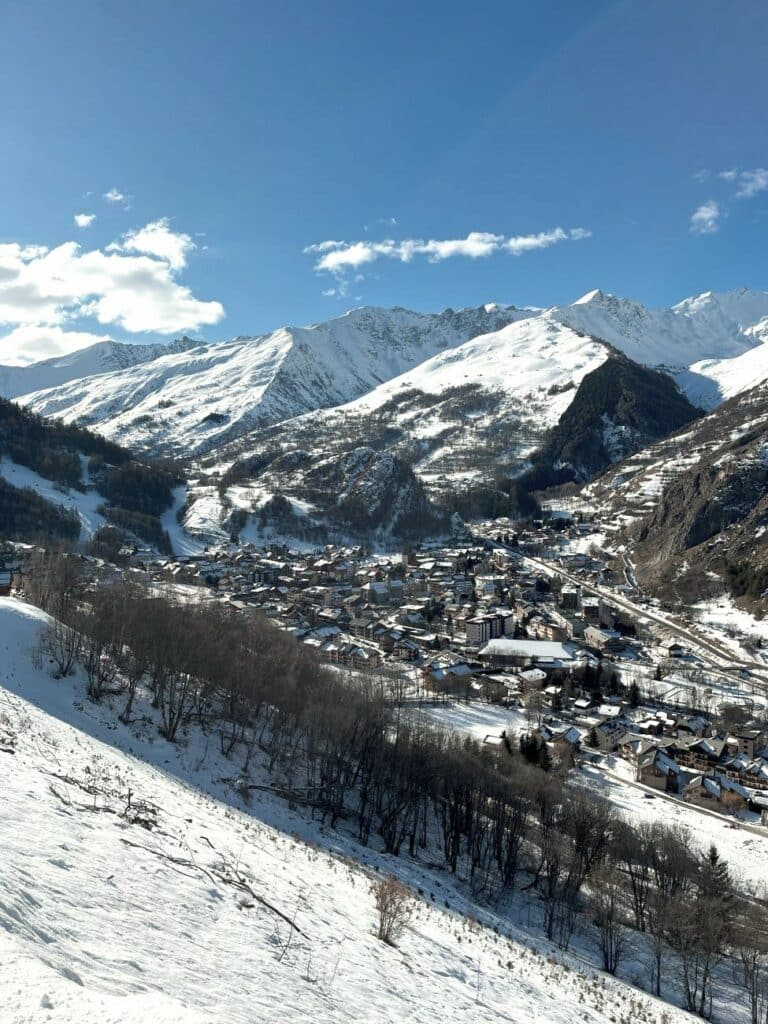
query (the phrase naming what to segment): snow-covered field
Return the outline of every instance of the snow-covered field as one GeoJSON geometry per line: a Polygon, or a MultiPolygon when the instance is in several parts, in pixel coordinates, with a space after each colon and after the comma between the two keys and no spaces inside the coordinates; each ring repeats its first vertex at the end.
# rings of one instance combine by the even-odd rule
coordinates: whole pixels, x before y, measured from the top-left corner
{"type": "Polygon", "coordinates": [[[493,912],[473,907],[444,874],[356,847],[341,834],[326,832],[267,792],[254,792],[250,807],[241,806],[225,778],[237,769],[195,738],[183,749],[159,740],[153,723],[142,719],[130,729],[118,722],[112,709],[87,703],[80,678],[55,682],[31,657],[43,614],[12,599],[0,599],[0,653],[4,662],[0,696],[0,864],[0,1018],[4,1024],[86,1024],[214,1022],[479,1021],[607,1024],[611,1022],[680,1022],[690,1017],[588,967],[578,954],[558,953],[531,939],[493,912]],[[421,892],[414,921],[396,949],[376,940],[370,873],[394,869],[421,892]],[[149,829],[134,819],[136,814],[157,823],[149,829]]]}
{"type": "Polygon", "coordinates": [[[754,637],[768,640],[768,619],[758,619],[745,610],[737,607],[729,594],[722,594],[719,598],[700,602],[692,606],[692,610],[700,624],[709,627],[722,638],[723,634],[733,633],[742,638],[754,637]]]}
{"type": "Polygon", "coordinates": [[[608,772],[586,764],[574,777],[577,783],[586,786],[591,792],[604,794],[630,821],[662,821],[669,825],[682,826],[687,830],[694,845],[705,851],[713,842],[720,853],[728,862],[734,878],[745,891],[764,893],[768,884],[768,829],[739,827],[734,829],[734,818],[693,807],[676,798],[667,798],[657,793],[653,799],[646,798],[647,788],[631,784],[631,766],[619,758],[608,758],[608,772]]]}

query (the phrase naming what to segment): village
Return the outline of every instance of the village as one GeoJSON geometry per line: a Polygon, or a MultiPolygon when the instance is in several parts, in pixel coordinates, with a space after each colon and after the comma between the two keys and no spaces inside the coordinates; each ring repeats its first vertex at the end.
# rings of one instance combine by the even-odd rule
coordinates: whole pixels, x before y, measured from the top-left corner
{"type": "Polygon", "coordinates": [[[429,707],[432,722],[450,722],[450,707],[473,702],[498,711],[499,728],[477,738],[486,743],[504,742],[511,724],[531,759],[560,770],[609,758],[631,782],[705,808],[768,822],[768,724],[758,678],[750,683],[735,661],[731,669],[715,666],[669,630],[627,610],[634,588],[621,561],[591,542],[598,525],[581,517],[543,520],[518,535],[493,522],[458,535],[448,544],[415,546],[399,555],[374,554],[359,546],[329,546],[311,554],[277,543],[264,550],[249,544],[222,546],[168,561],[139,562],[155,585],[228,603],[245,615],[265,615],[340,671],[377,675],[396,702],[411,709],[429,707]]]}

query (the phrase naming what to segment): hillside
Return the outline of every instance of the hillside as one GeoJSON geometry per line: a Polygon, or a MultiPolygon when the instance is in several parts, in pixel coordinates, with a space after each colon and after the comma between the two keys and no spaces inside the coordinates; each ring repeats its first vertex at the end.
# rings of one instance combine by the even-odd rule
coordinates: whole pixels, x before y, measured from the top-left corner
{"type": "Polygon", "coordinates": [[[617,352],[583,378],[571,402],[534,456],[532,470],[522,479],[530,487],[536,489],[572,481],[586,482],[604,471],[611,465],[671,434],[702,415],[677,388],[672,379],[666,374],[643,367],[617,352]]]}
{"type": "Polygon", "coordinates": [[[114,556],[123,544],[141,540],[168,552],[171,544],[159,518],[173,502],[173,489],[183,480],[177,468],[136,459],[128,450],[80,427],[43,419],[11,401],[0,399],[0,538],[12,540],[51,539],[73,543],[79,540],[93,544],[97,553],[114,556]]]}
{"type": "Polygon", "coordinates": [[[108,705],[85,700],[83,677],[55,681],[30,660],[45,614],[11,599],[0,599],[0,648],[5,666],[0,692],[0,760],[8,769],[0,811],[4,856],[0,885],[0,1004],[8,1024],[140,1024],[249,1024],[253,1021],[392,1022],[406,1019],[425,1024],[444,1020],[447,1004],[455,1021],[487,1021],[606,1024],[681,1024],[692,1017],[588,966],[581,953],[570,954],[533,938],[498,909],[474,904],[461,882],[423,862],[387,856],[288,808],[266,785],[255,788],[248,806],[231,785],[239,767],[194,732],[180,748],[158,737],[148,703],[129,728],[120,723],[108,705]],[[394,870],[412,887],[418,903],[414,919],[396,948],[376,940],[371,877],[394,870]]]}
{"type": "Polygon", "coordinates": [[[622,530],[631,547],[639,581],[650,588],[658,588],[669,596],[688,601],[730,590],[735,597],[748,597],[758,609],[767,607],[758,582],[762,567],[768,563],[768,550],[764,541],[766,481],[765,454],[768,437],[765,426],[768,415],[768,384],[764,383],[723,403],[718,409],[631,456],[583,488],[578,500],[586,508],[597,511],[606,527],[622,530]]]}

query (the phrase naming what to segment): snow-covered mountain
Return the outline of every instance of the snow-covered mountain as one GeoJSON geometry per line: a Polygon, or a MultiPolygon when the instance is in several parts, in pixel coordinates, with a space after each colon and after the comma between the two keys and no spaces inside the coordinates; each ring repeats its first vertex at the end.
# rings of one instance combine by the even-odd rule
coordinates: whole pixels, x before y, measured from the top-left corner
{"type": "Polygon", "coordinates": [[[389,310],[363,307],[329,322],[301,328],[283,328],[270,334],[176,352],[95,378],[87,378],[26,395],[23,400],[37,412],[97,427],[104,435],[130,446],[170,455],[198,454],[257,427],[265,427],[300,414],[348,402],[443,350],[532,314],[514,307],[490,306],[425,315],[398,308],[389,310]]]}
{"type": "Polygon", "coordinates": [[[693,402],[711,409],[724,398],[755,385],[754,372],[768,371],[768,348],[762,348],[768,337],[768,293],[743,288],[725,293],[708,292],[686,299],[667,309],[651,310],[637,302],[596,291],[590,292],[571,305],[555,307],[543,314],[608,342],[640,364],[668,369],[676,378],[681,388],[693,402]],[[759,370],[752,371],[755,349],[758,354],[759,370]]]}
{"type": "Polygon", "coordinates": [[[107,373],[114,373],[174,352],[183,352],[200,344],[185,337],[167,344],[130,344],[106,340],[68,354],[23,366],[0,366],[0,396],[13,399],[31,392],[57,387],[67,383],[107,373]]]}
{"type": "MultiPolygon", "coordinates": [[[[346,530],[334,488],[353,486],[348,467],[371,465],[397,467],[391,478],[405,479],[404,469],[412,469],[429,502],[440,510],[468,515],[499,514],[499,483],[536,469],[539,488],[555,481],[538,454],[550,430],[559,427],[558,451],[581,451],[572,479],[583,479],[685,424],[696,412],[640,369],[662,369],[694,404],[709,410],[768,376],[768,293],[743,290],[726,293],[708,292],[663,310],[650,310],[636,302],[594,291],[570,305],[541,310],[494,305],[430,315],[395,309],[360,308],[325,323],[209,345],[187,343],[131,366],[24,395],[20,400],[40,413],[77,421],[138,450],[204,461],[205,478],[191,488],[182,518],[200,536],[234,532],[251,514],[271,523],[286,498],[299,525],[294,534],[314,539],[333,524],[346,530]],[[612,372],[591,376],[610,359],[632,360],[615,368],[638,394],[616,395],[612,372]],[[660,408],[658,431],[647,415],[632,419],[632,409],[653,409],[660,408]],[[562,419],[578,394],[580,411],[562,419]],[[596,461],[584,455],[595,444],[601,450],[596,461]],[[373,458],[372,453],[384,453],[395,462],[373,458]],[[590,381],[589,394],[579,391],[584,380],[590,381]]],[[[517,509],[508,486],[501,502],[509,515],[517,509]]],[[[415,493],[404,506],[424,503],[415,493]]]]}
{"type": "Polygon", "coordinates": [[[512,373],[517,390],[536,391],[543,373],[552,387],[566,384],[568,377],[558,378],[558,358],[552,363],[552,340],[563,326],[611,344],[639,364],[667,369],[694,403],[711,409],[726,397],[754,385],[756,376],[768,371],[768,293],[744,289],[727,293],[708,292],[666,309],[651,310],[637,302],[595,291],[568,305],[539,310],[492,305],[438,314],[421,314],[402,309],[359,308],[331,321],[303,328],[283,328],[270,334],[211,345],[172,347],[158,356],[154,351],[131,365],[104,370],[109,360],[90,370],[86,358],[101,358],[99,352],[84,356],[81,370],[70,363],[57,371],[71,379],[52,387],[52,367],[26,368],[5,384],[18,396],[25,379],[36,385],[25,390],[22,400],[36,411],[97,427],[107,436],[131,446],[172,455],[196,455],[248,433],[314,410],[340,406],[370,393],[372,403],[391,399],[403,382],[394,380],[424,364],[419,376],[434,378],[427,391],[474,382],[487,391],[512,373]],[[525,361],[501,363],[496,333],[518,321],[538,321],[527,340],[525,361]],[[483,344],[468,347],[463,343],[484,336],[483,344]],[[439,365],[429,361],[438,354],[443,357],[439,365]],[[392,381],[392,390],[379,388],[392,381]]]}
{"type": "Polygon", "coordinates": [[[344,467],[379,451],[411,467],[432,503],[444,512],[457,511],[468,518],[521,511],[517,486],[508,483],[536,465],[537,478],[528,491],[569,479],[584,479],[696,417],[697,413],[666,375],[636,365],[606,345],[549,318],[531,317],[443,352],[348,404],[302,416],[253,433],[205,459],[207,474],[201,487],[192,486],[185,521],[190,531],[212,536],[210,521],[242,523],[246,513],[253,513],[255,522],[271,519],[271,501],[277,493],[292,504],[293,520],[283,522],[297,538],[310,539],[321,526],[341,525],[344,467]],[[553,447],[544,467],[539,449],[549,436],[553,447]],[[219,473],[218,487],[211,487],[209,478],[219,473]]]}

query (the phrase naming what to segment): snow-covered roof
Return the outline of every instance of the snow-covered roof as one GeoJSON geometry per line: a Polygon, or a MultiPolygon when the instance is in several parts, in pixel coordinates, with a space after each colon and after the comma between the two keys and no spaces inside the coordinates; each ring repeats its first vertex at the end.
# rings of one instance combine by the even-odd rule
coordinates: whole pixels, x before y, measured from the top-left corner
{"type": "Polygon", "coordinates": [[[569,648],[559,642],[505,638],[490,639],[480,650],[481,655],[508,657],[519,657],[535,659],[558,659],[566,661],[571,661],[573,656],[569,648]]]}

